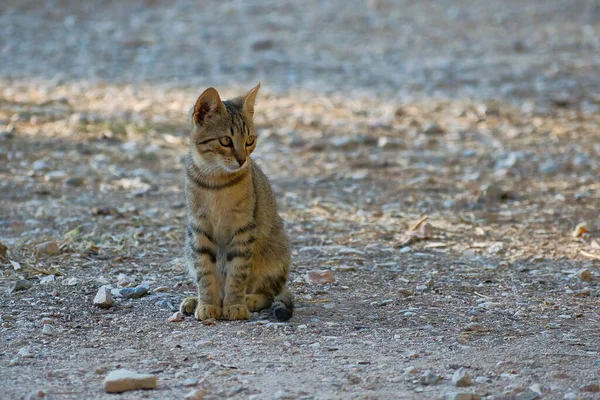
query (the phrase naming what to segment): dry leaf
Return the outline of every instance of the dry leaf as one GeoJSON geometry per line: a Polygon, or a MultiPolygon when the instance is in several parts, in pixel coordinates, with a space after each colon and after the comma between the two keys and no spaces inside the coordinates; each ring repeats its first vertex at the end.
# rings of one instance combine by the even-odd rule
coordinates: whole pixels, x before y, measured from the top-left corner
{"type": "Polygon", "coordinates": [[[306,282],[313,284],[327,284],[335,282],[335,278],[331,270],[319,270],[317,271],[310,271],[306,276],[306,282]]]}
{"type": "Polygon", "coordinates": [[[21,267],[20,263],[11,260],[10,262],[12,265],[15,271],[17,271],[21,269],[21,267]]]}
{"type": "Polygon", "coordinates": [[[0,243],[0,259],[6,259],[8,247],[1,243],[0,243]]]}
{"type": "Polygon", "coordinates": [[[577,238],[588,232],[587,225],[585,222],[581,222],[583,223],[579,223],[575,228],[572,233],[572,237],[577,238]]]}

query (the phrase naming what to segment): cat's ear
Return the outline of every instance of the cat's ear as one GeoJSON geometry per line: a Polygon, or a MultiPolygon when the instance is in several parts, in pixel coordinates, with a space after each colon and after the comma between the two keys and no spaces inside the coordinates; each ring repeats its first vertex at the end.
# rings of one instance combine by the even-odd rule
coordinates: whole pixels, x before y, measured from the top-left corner
{"type": "Polygon", "coordinates": [[[225,107],[216,89],[210,87],[203,92],[198,98],[194,107],[192,116],[195,123],[201,126],[207,115],[212,114],[226,113],[225,107]]]}
{"type": "Polygon", "coordinates": [[[253,88],[248,92],[244,98],[243,107],[243,111],[251,115],[255,114],[254,113],[254,107],[257,95],[261,85],[259,82],[258,85],[253,88]]]}

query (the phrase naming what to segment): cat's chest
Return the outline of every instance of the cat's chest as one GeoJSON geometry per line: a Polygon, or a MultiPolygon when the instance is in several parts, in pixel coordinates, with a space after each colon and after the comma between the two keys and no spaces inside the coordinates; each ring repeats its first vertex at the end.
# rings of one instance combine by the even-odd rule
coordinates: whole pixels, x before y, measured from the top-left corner
{"type": "Polygon", "coordinates": [[[206,193],[203,199],[204,207],[203,213],[207,221],[210,225],[215,240],[219,246],[225,246],[231,239],[232,234],[241,226],[245,225],[252,216],[254,207],[253,197],[248,193],[240,193],[240,191],[222,191],[215,193],[206,193]]]}

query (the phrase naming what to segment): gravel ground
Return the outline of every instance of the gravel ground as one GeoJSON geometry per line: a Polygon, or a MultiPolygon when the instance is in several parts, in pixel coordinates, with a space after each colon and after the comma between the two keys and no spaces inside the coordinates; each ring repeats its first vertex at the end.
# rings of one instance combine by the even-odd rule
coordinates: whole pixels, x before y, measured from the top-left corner
{"type": "Polygon", "coordinates": [[[600,393],[599,280],[600,252],[600,113],[600,3],[596,1],[393,1],[263,2],[61,1],[35,2],[0,2],[0,345],[0,399],[20,399],[29,395],[57,399],[180,399],[192,390],[203,391],[205,399],[422,399],[459,398],[518,399],[593,399],[600,393]],[[299,307],[290,323],[273,323],[256,314],[252,321],[203,324],[190,318],[169,322],[181,299],[194,291],[182,265],[184,229],[183,164],[187,142],[184,115],[202,89],[214,85],[227,99],[257,84],[263,82],[255,119],[261,136],[255,157],[272,181],[293,247],[291,286],[299,307]],[[120,367],[158,376],[158,389],[114,395],[103,392],[103,377],[120,367]],[[109,308],[94,307],[93,298],[102,286],[112,289],[115,304],[109,308]],[[119,290],[144,284],[150,291],[139,299],[125,299],[119,290]]]}

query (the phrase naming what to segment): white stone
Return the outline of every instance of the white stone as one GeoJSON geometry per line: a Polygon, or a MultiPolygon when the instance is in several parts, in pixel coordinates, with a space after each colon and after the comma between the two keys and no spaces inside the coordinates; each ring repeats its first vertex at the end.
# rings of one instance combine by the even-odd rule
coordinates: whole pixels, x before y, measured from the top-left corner
{"type": "Polygon", "coordinates": [[[109,393],[121,393],[126,391],[144,389],[155,389],[157,386],[157,376],[150,374],[140,374],[134,371],[123,369],[119,369],[109,373],[104,380],[104,390],[109,393]]]}
{"type": "Polygon", "coordinates": [[[103,286],[98,290],[98,291],[94,298],[93,303],[95,305],[101,307],[111,307],[114,303],[114,301],[112,297],[111,292],[107,287],[103,286]]]}
{"type": "Polygon", "coordinates": [[[184,399],[189,400],[203,400],[206,394],[206,390],[204,389],[196,389],[187,393],[184,397],[184,399]]]}

